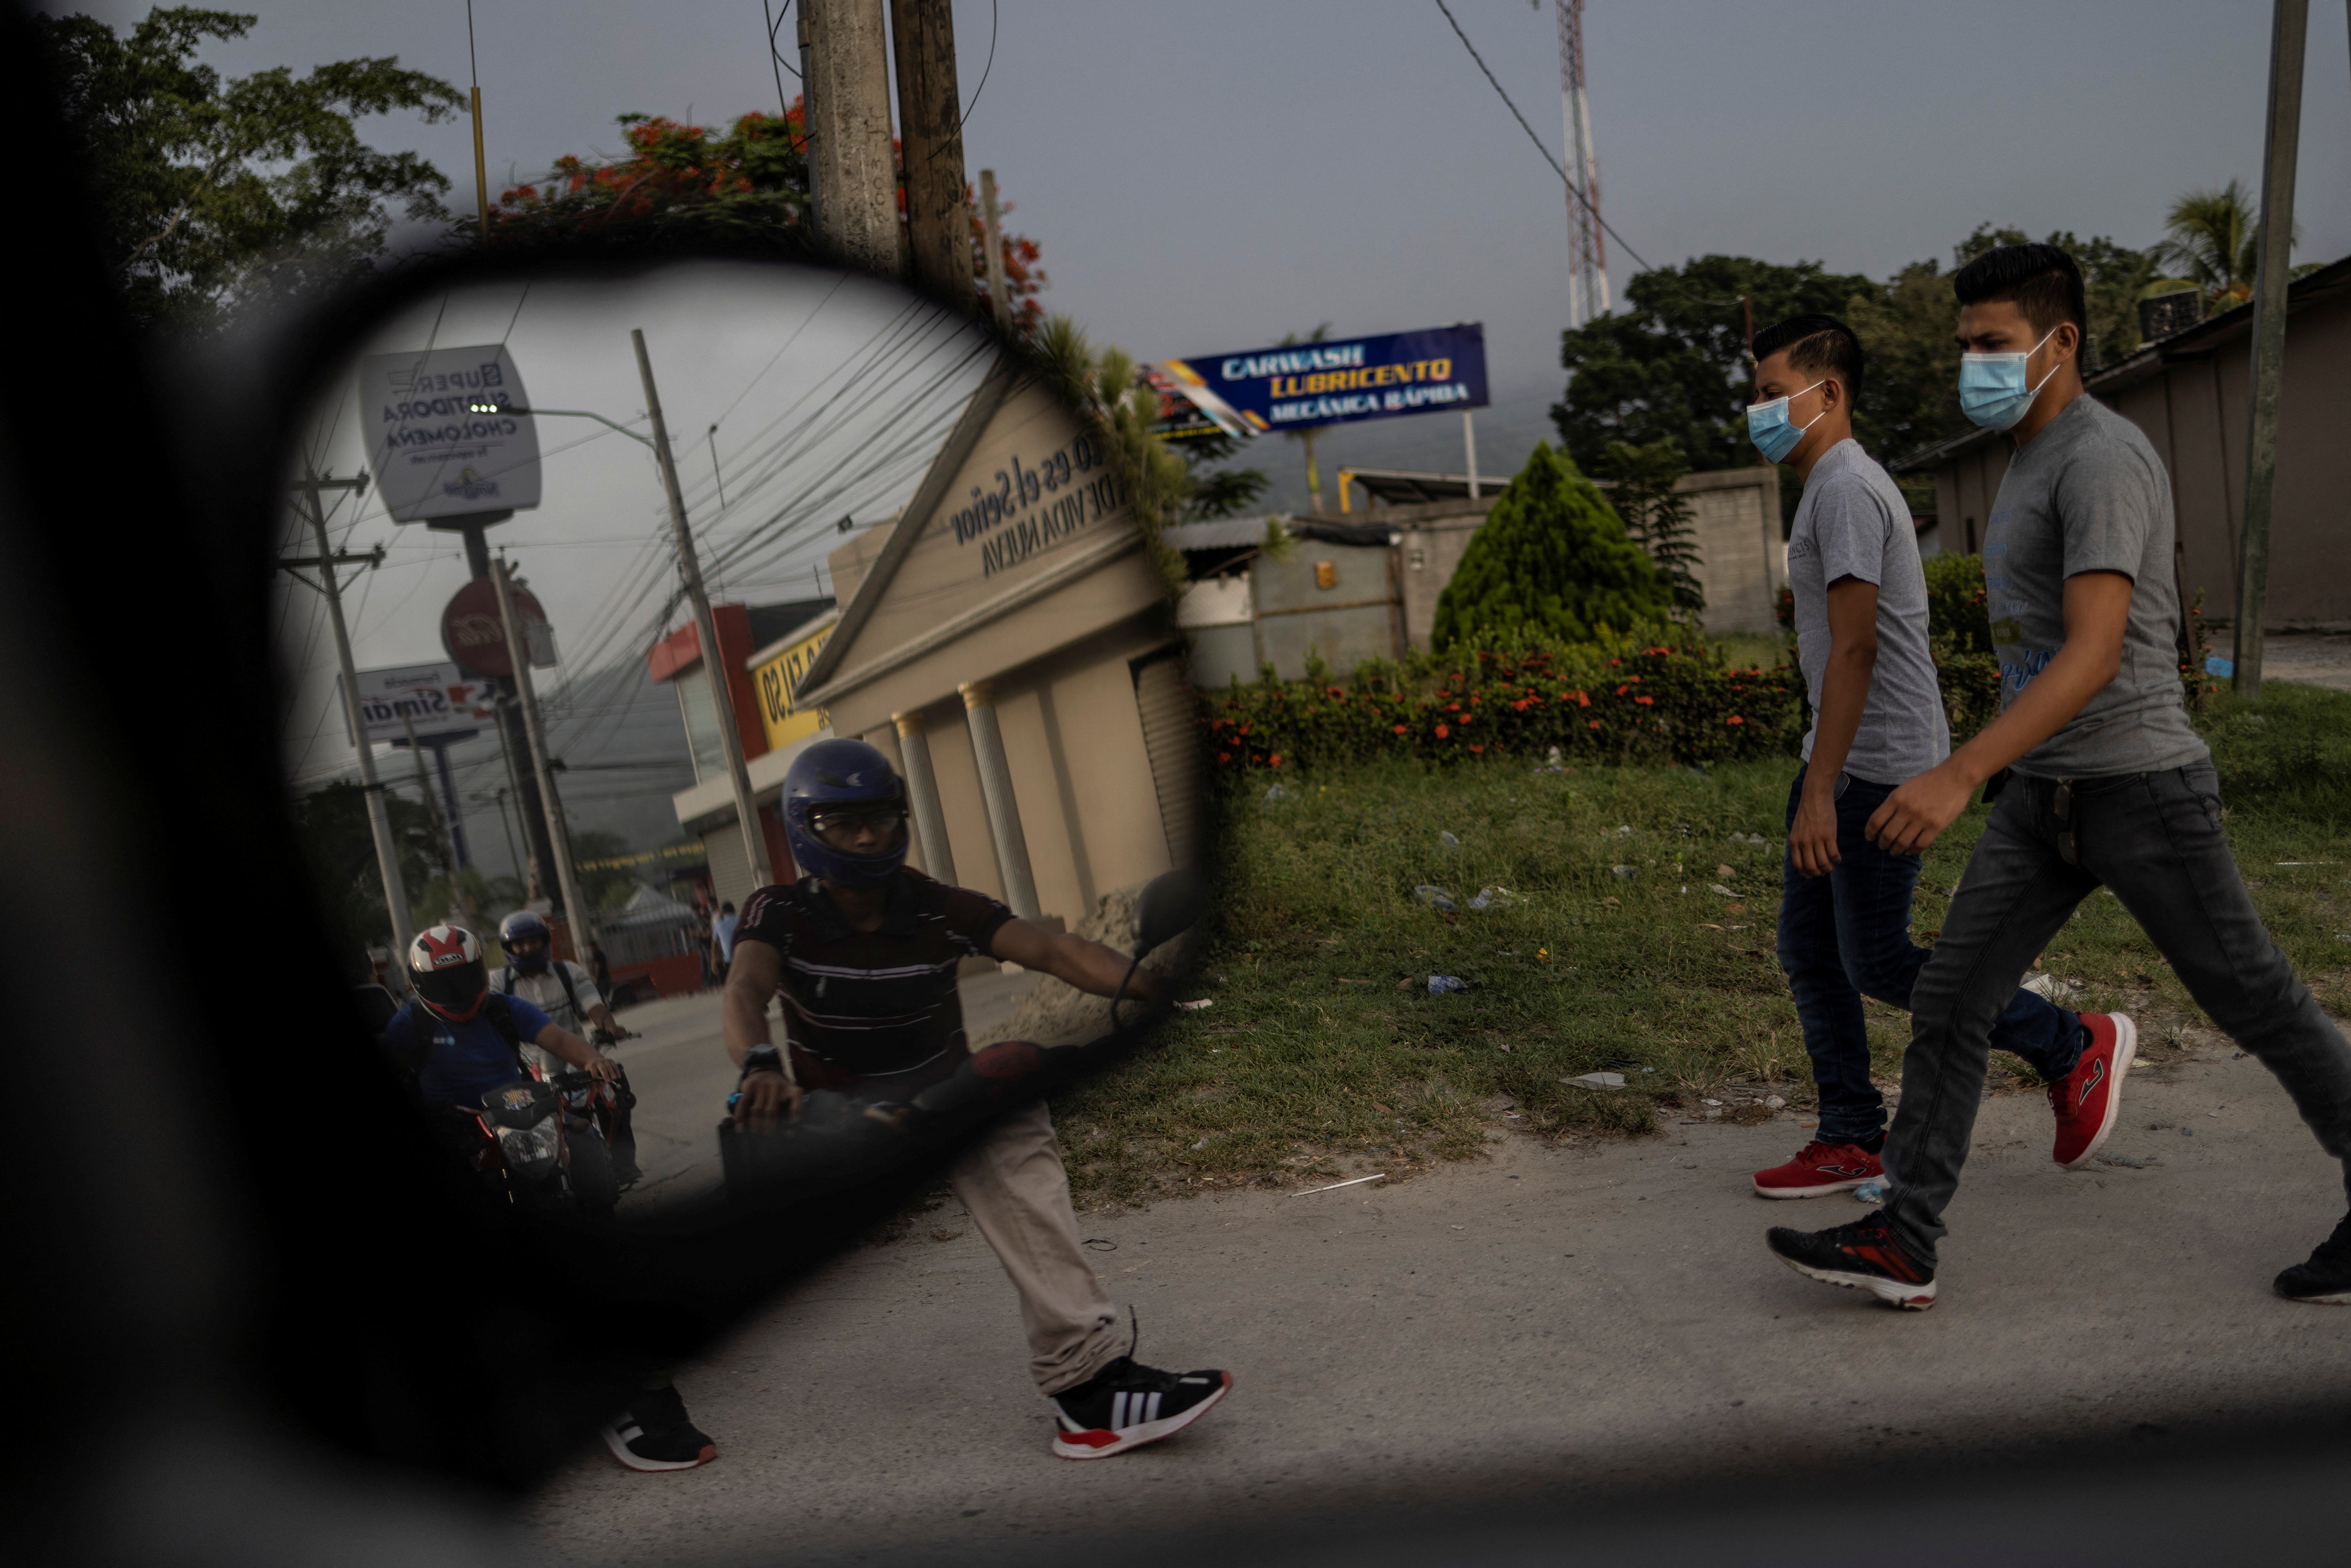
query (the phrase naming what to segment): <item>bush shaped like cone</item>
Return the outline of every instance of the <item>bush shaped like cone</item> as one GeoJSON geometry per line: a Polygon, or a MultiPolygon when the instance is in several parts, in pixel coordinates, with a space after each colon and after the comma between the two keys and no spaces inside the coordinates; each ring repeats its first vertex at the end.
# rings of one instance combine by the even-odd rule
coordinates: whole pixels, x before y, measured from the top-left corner
{"type": "Polygon", "coordinates": [[[1539,442],[1527,464],[1508,486],[1470,542],[1457,570],[1437,601],[1432,640],[1438,648],[1474,643],[1489,647],[1529,639],[1574,643],[1663,622],[1672,603],[1671,589],[1602,495],[1563,454],[1539,442]]]}

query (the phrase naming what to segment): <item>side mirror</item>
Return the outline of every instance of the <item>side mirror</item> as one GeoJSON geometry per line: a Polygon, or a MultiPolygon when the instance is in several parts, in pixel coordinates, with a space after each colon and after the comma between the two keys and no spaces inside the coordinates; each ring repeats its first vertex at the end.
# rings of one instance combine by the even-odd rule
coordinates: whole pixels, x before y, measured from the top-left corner
{"type": "Polygon", "coordinates": [[[1207,880],[1196,871],[1176,870],[1162,874],[1144,886],[1137,899],[1135,956],[1140,958],[1196,925],[1207,902],[1207,880]]]}

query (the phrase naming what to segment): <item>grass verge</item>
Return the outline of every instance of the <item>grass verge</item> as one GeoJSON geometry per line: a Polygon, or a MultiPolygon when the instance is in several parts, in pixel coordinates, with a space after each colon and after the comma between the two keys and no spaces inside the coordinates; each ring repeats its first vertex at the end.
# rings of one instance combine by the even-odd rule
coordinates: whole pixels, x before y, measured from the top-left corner
{"type": "MultiPolygon", "coordinates": [[[[1213,1005],[1177,1016],[1162,1039],[1131,1063],[1055,1105],[1078,1200],[1093,1205],[1238,1186],[1311,1185],[1380,1169],[1395,1176],[1479,1153],[1511,1132],[1555,1140],[1644,1134],[1678,1117],[1762,1118],[1768,1095],[1809,1105],[1811,1072],[1772,942],[1792,759],[1718,766],[1538,772],[1523,758],[1439,769],[1388,762],[1287,779],[1287,799],[1254,790],[1224,800],[1218,862],[1221,926],[1192,988],[1213,1005]],[[1448,914],[1414,898],[1419,884],[1447,888],[1458,908],[1448,914]],[[1594,1089],[1566,1081],[1597,1071],[1622,1073],[1625,1088],[1594,1089]],[[1469,899],[1491,886],[1524,901],[1473,912],[1469,899]],[[1465,979],[1468,990],[1431,997],[1430,974],[1465,979]]],[[[2232,842],[2257,905],[2306,982],[2338,1013],[2351,998],[2351,695],[2277,685],[2252,709],[2221,701],[2202,722],[2221,769],[2232,842]]],[[[2043,956],[2045,968],[2082,988],[2074,1005],[2134,1009],[2156,1064],[2210,1029],[2152,946],[2109,894],[2091,897],[2043,956]]],[[[1927,855],[1913,931],[1928,941],[1987,815],[1977,806],[1927,855]]],[[[1908,1033],[1904,1014],[1870,1004],[1875,1065],[1890,1083],[1908,1033]]],[[[1994,1086],[2023,1087],[2022,1064],[2008,1063],[1994,1086]]]]}

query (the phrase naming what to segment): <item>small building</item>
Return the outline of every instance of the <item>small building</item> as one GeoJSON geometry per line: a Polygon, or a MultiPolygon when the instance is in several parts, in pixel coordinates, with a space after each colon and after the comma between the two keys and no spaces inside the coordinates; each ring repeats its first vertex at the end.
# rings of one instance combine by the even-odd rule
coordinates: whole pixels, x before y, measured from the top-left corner
{"type": "MultiPolygon", "coordinates": [[[[2202,597],[2208,620],[2233,620],[2240,565],[2252,306],[2243,305],[2200,322],[2190,313],[2142,313],[2152,340],[2126,359],[2090,374],[2085,389],[2143,430],[2168,469],[2179,530],[2174,561],[2183,604],[2202,597]]],[[[2311,272],[2289,287],[2268,575],[2267,622],[2270,629],[2351,625],[2351,547],[2343,518],[2351,486],[2351,445],[2342,434],[2351,417],[2351,259],[2311,272]]],[[[1897,472],[1932,474],[1937,486],[1937,539],[1944,551],[1978,554],[2013,449],[2005,434],[1977,429],[1923,451],[1896,465],[1897,472]]]]}

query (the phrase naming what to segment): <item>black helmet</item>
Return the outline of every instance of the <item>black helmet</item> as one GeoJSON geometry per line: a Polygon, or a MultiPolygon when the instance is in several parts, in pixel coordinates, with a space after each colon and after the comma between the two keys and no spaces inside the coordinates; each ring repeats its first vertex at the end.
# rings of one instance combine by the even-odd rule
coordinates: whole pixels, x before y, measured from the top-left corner
{"type": "Polygon", "coordinates": [[[552,931],[545,920],[534,911],[527,909],[514,912],[506,917],[500,926],[500,942],[510,965],[520,974],[534,975],[548,972],[552,956],[552,931]],[[518,952],[517,946],[525,944],[536,944],[518,952]]]}
{"type": "Polygon", "coordinates": [[[830,882],[851,885],[884,883],[903,864],[908,849],[905,789],[886,756],[866,741],[837,737],[810,746],[794,759],[783,785],[783,804],[788,843],[799,869],[830,882]],[[890,827],[883,849],[861,854],[828,841],[823,830],[827,821],[886,819],[890,827]]]}
{"type": "Polygon", "coordinates": [[[470,931],[444,923],[421,932],[408,949],[408,968],[419,998],[431,1012],[452,1024],[468,1021],[479,1013],[488,995],[488,980],[480,943],[470,931]]]}

